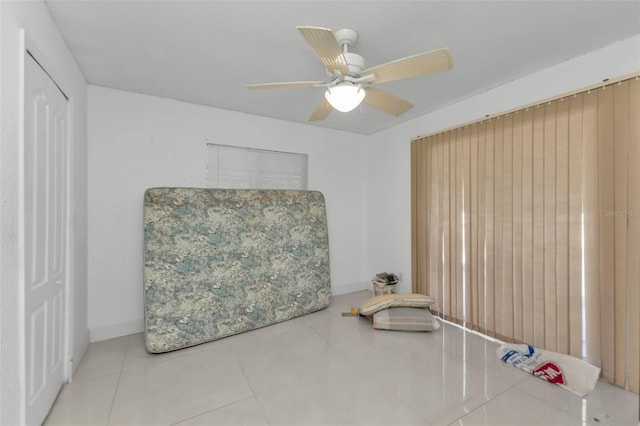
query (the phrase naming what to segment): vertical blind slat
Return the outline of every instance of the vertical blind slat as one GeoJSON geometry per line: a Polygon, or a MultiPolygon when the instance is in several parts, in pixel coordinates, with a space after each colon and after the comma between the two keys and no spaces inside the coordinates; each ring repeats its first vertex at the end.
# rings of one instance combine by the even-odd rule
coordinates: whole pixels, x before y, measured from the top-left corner
{"type": "Polygon", "coordinates": [[[583,322],[582,305],[582,279],[583,271],[582,240],[583,218],[582,214],[583,204],[583,171],[582,167],[583,163],[582,129],[583,96],[577,96],[569,98],[569,145],[568,149],[569,163],[569,304],[568,308],[569,314],[569,354],[582,358],[582,326],[583,322]]]}
{"type": "MultiPolygon", "coordinates": [[[[423,174],[426,175],[426,184],[433,189],[436,183],[434,177],[432,162],[434,156],[432,150],[429,149],[424,156],[426,160],[423,165],[423,174]]],[[[432,234],[436,232],[431,225],[432,215],[428,215],[424,217],[424,225],[426,228],[425,233],[427,241],[423,248],[424,256],[428,258],[431,252],[431,247],[428,245],[432,238],[432,234]]],[[[425,262],[426,266],[424,273],[425,280],[429,280],[432,275],[433,268],[438,266],[431,262],[425,262]]],[[[426,208],[426,212],[433,212],[434,207],[433,202],[433,198],[430,194],[426,194],[425,198],[426,208]]]]}
{"type": "MultiPolygon", "coordinates": [[[[424,165],[425,159],[425,154],[424,156],[425,148],[420,146],[418,150],[420,155],[417,164],[417,175],[421,178],[419,180],[428,182],[427,176],[425,174],[427,170],[424,165]]],[[[426,228],[424,223],[427,215],[422,213],[417,215],[416,220],[416,231],[423,237],[420,241],[425,241],[428,237],[426,228]]],[[[426,193],[421,192],[417,194],[416,202],[419,212],[424,212],[426,209],[425,199],[426,193]]],[[[418,271],[418,275],[423,282],[425,278],[425,271],[427,264],[423,261],[419,266],[418,271]]],[[[426,255],[425,244],[421,243],[417,248],[417,254],[422,258],[426,255]]]]}
{"type": "Polygon", "coordinates": [[[474,126],[477,130],[478,134],[478,251],[478,284],[475,289],[478,295],[477,305],[478,313],[478,318],[477,330],[484,332],[486,329],[485,293],[486,273],[486,260],[485,256],[486,248],[486,194],[484,190],[486,186],[486,125],[483,124],[474,126]]]}
{"type": "Polygon", "coordinates": [[[439,268],[438,261],[438,239],[437,239],[439,215],[439,204],[437,170],[437,166],[438,156],[437,151],[430,147],[430,156],[428,166],[428,171],[430,180],[429,189],[430,187],[429,202],[429,216],[427,219],[429,222],[429,239],[426,243],[428,251],[427,256],[428,256],[429,270],[427,279],[428,283],[429,293],[434,300],[438,300],[439,289],[438,286],[438,272],[439,268]]]}
{"type": "Polygon", "coordinates": [[[615,376],[614,357],[615,310],[614,297],[615,276],[614,265],[614,217],[604,213],[608,211],[615,211],[613,186],[614,182],[613,151],[614,144],[613,123],[613,91],[609,89],[596,89],[597,103],[597,140],[599,204],[598,208],[600,241],[599,249],[600,273],[600,301],[601,311],[610,312],[610,315],[601,315],[600,321],[601,333],[601,345],[610,348],[608,352],[601,351],[602,366],[602,377],[608,381],[613,381],[615,376]]]}
{"type": "Polygon", "coordinates": [[[613,163],[614,169],[612,193],[614,201],[613,206],[615,213],[613,217],[614,237],[613,257],[614,278],[613,287],[614,297],[613,301],[615,333],[614,337],[614,364],[615,368],[614,383],[625,383],[626,370],[617,366],[625,365],[626,349],[628,342],[626,331],[626,311],[625,306],[627,279],[626,269],[627,261],[626,253],[628,232],[627,225],[627,214],[616,214],[628,211],[627,196],[627,165],[629,122],[628,124],[629,94],[628,81],[615,86],[609,91],[613,99],[613,163]]]}
{"type": "Polygon", "coordinates": [[[584,158],[583,167],[583,179],[584,185],[583,193],[584,237],[584,263],[585,311],[586,333],[592,337],[586,341],[586,359],[593,365],[601,366],[600,345],[600,286],[599,237],[599,218],[598,191],[589,191],[585,188],[598,188],[598,142],[597,97],[594,92],[580,95],[584,97],[582,119],[583,154],[584,158]]]}
{"type": "Polygon", "coordinates": [[[486,186],[486,173],[487,167],[486,156],[487,136],[483,125],[475,126],[478,132],[478,263],[478,301],[477,305],[478,309],[478,330],[484,332],[486,328],[485,313],[485,301],[486,266],[485,260],[486,244],[486,201],[486,194],[484,190],[486,186]]]}
{"type": "Polygon", "coordinates": [[[522,206],[523,218],[522,256],[523,262],[522,276],[523,288],[523,340],[526,342],[534,342],[534,322],[533,299],[534,293],[533,270],[533,109],[528,109],[524,112],[523,123],[522,173],[522,206]]]}
{"type": "Polygon", "coordinates": [[[470,297],[468,302],[470,306],[469,327],[477,331],[479,324],[478,295],[478,284],[480,271],[479,266],[480,257],[479,252],[478,213],[478,137],[477,126],[468,127],[471,138],[469,142],[470,150],[470,216],[471,246],[469,255],[471,272],[470,281],[468,284],[470,297]]]}
{"type": "Polygon", "coordinates": [[[629,142],[627,159],[628,187],[627,193],[628,211],[628,222],[627,273],[627,296],[625,309],[628,313],[627,321],[628,325],[628,346],[627,351],[628,387],[638,393],[640,386],[640,339],[637,338],[640,334],[640,295],[640,169],[638,165],[640,161],[640,116],[640,79],[634,79],[629,82],[629,109],[628,113],[629,133],[629,142]]]}
{"type": "Polygon", "coordinates": [[[569,317],[570,313],[569,304],[569,271],[570,263],[569,250],[570,246],[569,239],[569,158],[568,154],[569,146],[569,101],[561,100],[557,106],[555,143],[556,157],[556,180],[555,203],[556,207],[555,220],[556,227],[555,242],[555,271],[556,293],[555,307],[557,318],[557,351],[563,353],[569,353],[569,317]]]}
{"type": "Polygon", "coordinates": [[[492,120],[494,127],[494,150],[493,154],[494,160],[494,186],[493,190],[494,198],[494,247],[493,251],[494,271],[494,284],[493,288],[494,294],[494,328],[497,337],[504,336],[504,299],[503,276],[503,258],[502,254],[503,250],[503,199],[502,189],[503,173],[503,124],[504,120],[499,119],[492,120]]]}
{"type": "Polygon", "coordinates": [[[444,163],[445,159],[443,139],[443,134],[438,134],[434,140],[435,145],[437,148],[437,153],[439,166],[436,171],[439,189],[437,206],[439,219],[438,224],[437,240],[438,252],[438,282],[437,284],[439,293],[436,302],[438,313],[442,313],[444,308],[444,291],[445,286],[444,279],[444,253],[445,247],[443,243],[445,217],[443,209],[444,205],[444,163]]]}
{"type": "MultiPolygon", "coordinates": [[[[463,299],[469,302],[471,295],[471,270],[473,266],[470,261],[471,249],[471,225],[470,220],[471,198],[471,190],[470,186],[471,172],[470,143],[470,129],[466,127],[463,131],[463,187],[464,191],[463,196],[463,220],[464,225],[462,231],[464,238],[464,249],[465,251],[464,262],[462,266],[462,272],[465,285],[463,299]]],[[[465,321],[470,321],[472,317],[471,305],[468,302],[463,304],[465,321]]]]}
{"type": "Polygon", "coordinates": [[[417,164],[420,159],[420,148],[424,146],[424,144],[413,143],[410,148],[411,154],[411,209],[411,224],[412,234],[416,236],[412,238],[411,244],[412,266],[412,291],[415,293],[423,293],[427,289],[423,289],[424,283],[418,276],[417,270],[420,265],[416,260],[420,258],[417,252],[417,246],[424,243],[417,230],[417,215],[421,214],[416,202],[417,194],[421,189],[421,183],[417,171],[417,164]]]}
{"type": "Polygon", "coordinates": [[[443,284],[443,303],[441,307],[442,312],[445,316],[449,316],[451,312],[450,306],[451,290],[451,269],[450,229],[451,217],[450,180],[450,144],[448,139],[449,135],[445,133],[443,143],[443,194],[441,206],[442,206],[443,220],[442,242],[443,248],[442,252],[443,256],[443,276],[442,280],[443,284]]]}
{"type": "Polygon", "coordinates": [[[452,321],[460,322],[457,312],[458,294],[461,286],[459,284],[459,253],[460,255],[458,236],[458,226],[459,222],[458,207],[460,203],[460,190],[458,186],[459,179],[457,166],[459,163],[458,157],[459,145],[456,141],[456,133],[450,132],[449,142],[450,148],[450,195],[451,199],[450,218],[450,267],[451,279],[450,284],[451,288],[450,307],[449,313],[452,321]]]}
{"type": "Polygon", "coordinates": [[[544,270],[544,345],[548,350],[557,351],[557,322],[556,299],[557,295],[556,282],[556,234],[557,230],[556,205],[556,128],[556,120],[557,108],[555,102],[544,106],[544,128],[544,139],[543,143],[544,155],[543,168],[544,172],[543,185],[543,222],[544,230],[543,234],[544,270]]]}
{"type": "Polygon", "coordinates": [[[522,151],[523,113],[516,113],[511,116],[513,116],[513,150],[512,154],[513,162],[513,183],[512,187],[513,199],[513,243],[512,247],[513,257],[513,286],[514,300],[513,304],[514,324],[514,332],[513,336],[514,340],[520,342],[524,341],[523,334],[523,284],[522,275],[523,265],[522,246],[523,242],[522,235],[523,230],[522,209],[522,151]]]}
{"type": "Polygon", "coordinates": [[[502,317],[502,335],[509,340],[513,342],[514,334],[514,299],[513,260],[514,256],[513,245],[513,146],[513,115],[508,115],[502,118],[503,138],[503,149],[502,210],[502,253],[498,254],[502,256],[502,275],[503,297],[501,303],[503,313],[502,317]]]}
{"type": "Polygon", "coordinates": [[[456,283],[455,287],[457,290],[455,308],[453,315],[462,322],[465,318],[465,313],[463,310],[464,284],[465,274],[463,263],[464,255],[464,232],[463,228],[464,204],[464,175],[465,171],[464,156],[464,138],[461,129],[456,132],[456,158],[455,162],[456,168],[456,199],[455,218],[456,246],[455,250],[456,260],[455,266],[456,274],[456,283]]]}
{"type": "Polygon", "coordinates": [[[484,290],[485,296],[485,321],[484,328],[486,333],[495,338],[495,293],[494,289],[495,281],[495,264],[494,260],[495,240],[495,203],[494,194],[495,180],[494,176],[495,170],[494,164],[495,156],[495,142],[494,121],[492,120],[486,123],[485,158],[485,209],[486,213],[485,220],[485,277],[486,277],[484,290]]]}
{"type": "Polygon", "coordinates": [[[533,145],[533,177],[532,182],[533,190],[533,301],[534,333],[533,346],[544,347],[545,342],[545,309],[544,302],[545,298],[544,275],[545,268],[544,261],[544,108],[538,106],[534,108],[533,145]]]}

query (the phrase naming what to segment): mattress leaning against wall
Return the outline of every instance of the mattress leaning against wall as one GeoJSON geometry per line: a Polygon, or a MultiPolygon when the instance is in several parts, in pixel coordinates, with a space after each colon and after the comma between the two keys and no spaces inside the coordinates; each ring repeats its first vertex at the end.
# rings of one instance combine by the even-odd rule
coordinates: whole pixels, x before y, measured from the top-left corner
{"type": "Polygon", "coordinates": [[[146,347],[150,353],[160,353],[183,348],[276,323],[323,309],[330,304],[331,293],[328,237],[324,196],[318,191],[250,190],[182,188],[149,188],[144,195],[144,286],[146,347]]]}

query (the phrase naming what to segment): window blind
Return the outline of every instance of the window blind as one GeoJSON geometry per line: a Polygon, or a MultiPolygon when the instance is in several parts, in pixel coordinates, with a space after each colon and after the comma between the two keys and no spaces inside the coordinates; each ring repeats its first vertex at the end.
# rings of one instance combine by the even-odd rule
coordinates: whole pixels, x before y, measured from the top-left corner
{"type": "Polygon", "coordinates": [[[207,148],[208,159],[207,164],[206,179],[208,187],[217,188],[260,189],[284,189],[307,190],[308,160],[308,154],[303,154],[247,148],[208,143],[207,148]]]}
{"type": "Polygon", "coordinates": [[[437,301],[434,307],[442,317],[508,342],[521,342],[582,358],[602,368],[603,379],[637,392],[639,388],[640,329],[640,166],[640,79],[633,78],[418,139],[412,143],[412,235],[413,291],[430,295],[437,301]]]}

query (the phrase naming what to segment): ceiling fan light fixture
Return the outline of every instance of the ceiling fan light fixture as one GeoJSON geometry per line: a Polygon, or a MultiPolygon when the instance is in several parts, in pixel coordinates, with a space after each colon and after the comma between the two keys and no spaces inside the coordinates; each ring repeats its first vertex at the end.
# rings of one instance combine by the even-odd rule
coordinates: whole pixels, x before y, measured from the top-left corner
{"type": "Polygon", "coordinates": [[[325,98],[334,109],[341,112],[348,112],[356,108],[363,100],[366,93],[359,84],[354,84],[350,82],[342,82],[335,86],[327,89],[325,93],[325,98]]]}

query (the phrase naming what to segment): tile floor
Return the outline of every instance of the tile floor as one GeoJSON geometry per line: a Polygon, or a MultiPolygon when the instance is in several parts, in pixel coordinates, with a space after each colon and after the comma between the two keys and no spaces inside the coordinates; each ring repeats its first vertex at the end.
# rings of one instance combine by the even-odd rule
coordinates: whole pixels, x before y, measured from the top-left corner
{"type": "Polygon", "coordinates": [[[72,382],[64,386],[45,424],[52,425],[445,425],[638,425],[638,395],[602,382],[584,399],[501,362],[494,353],[498,344],[448,324],[429,334],[373,330],[370,321],[361,318],[341,317],[341,313],[369,298],[371,293],[364,291],[335,297],[329,309],[269,327],[167,354],[153,355],[146,353],[142,333],[90,344],[72,382]]]}

